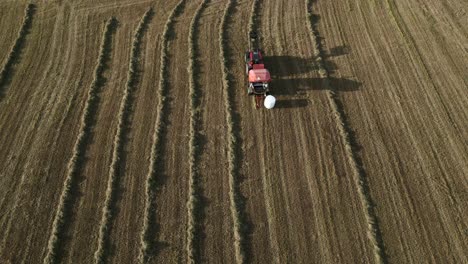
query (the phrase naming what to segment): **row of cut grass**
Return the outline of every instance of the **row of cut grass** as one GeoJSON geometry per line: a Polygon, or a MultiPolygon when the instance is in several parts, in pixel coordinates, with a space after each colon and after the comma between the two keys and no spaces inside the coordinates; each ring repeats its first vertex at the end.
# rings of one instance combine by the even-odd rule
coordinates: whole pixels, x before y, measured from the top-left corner
{"type": "Polygon", "coordinates": [[[234,117],[235,114],[233,108],[233,93],[231,85],[231,78],[228,68],[228,54],[227,39],[228,21],[233,12],[236,1],[234,0],[230,0],[227,4],[225,8],[220,27],[219,35],[220,57],[222,68],[222,79],[223,83],[226,117],[228,128],[228,148],[229,170],[229,195],[230,205],[233,221],[234,242],[236,263],[242,263],[246,262],[246,240],[244,234],[244,230],[246,229],[241,202],[241,198],[242,196],[239,189],[238,174],[239,158],[237,154],[237,149],[238,137],[234,128],[236,125],[234,117]]]}
{"type": "Polygon", "coordinates": [[[152,7],[143,15],[138,25],[133,38],[130,56],[129,66],[129,70],[127,74],[127,82],[125,88],[118,115],[118,122],[117,131],[114,139],[113,146],[112,160],[110,165],[108,182],[106,192],[106,196],[99,228],[98,246],[94,256],[96,263],[104,263],[107,255],[109,235],[114,211],[114,206],[116,193],[122,161],[121,157],[124,150],[125,140],[128,130],[129,117],[132,104],[132,95],[137,83],[137,75],[140,53],[141,55],[141,43],[146,29],[153,13],[152,7]]]}
{"type": "Polygon", "coordinates": [[[139,259],[139,263],[147,263],[152,255],[155,253],[155,236],[154,232],[156,207],[155,202],[158,165],[160,163],[162,147],[162,139],[165,132],[165,124],[167,121],[167,108],[166,101],[168,90],[168,81],[166,77],[168,73],[167,67],[168,61],[168,45],[169,39],[173,32],[175,18],[180,15],[185,6],[187,0],[180,0],[171,12],[166,22],[163,33],[160,58],[159,86],[158,95],[159,97],[157,110],[158,114],[152,139],[152,146],[150,160],[150,164],[146,182],[145,190],[146,198],[145,204],[143,226],[140,238],[141,244],[139,259]]]}
{"type": "Polygon", "coordinates": [[[249,33],[257,30],[258,26],[257,24],[258,20],[257,21],[258,16],[258,12],[260,5],[260,0],[253,0],[252,7],[251,5],[251,10],[248,30],[249,28],[249,33]]]}
{"type": "Polygon", "coordinates": [[[73,202],[72,192],[76,184],[76,178],[79,173],[84,161],[85,151],[89,143],[89,139],[97,110],[99,100],[98,95],[105,81],[102,75],[106,67],[108,59],[109,61],[112,44],[111,37],[117,25],[117,20],[112,17],[106,23],[102,38],[99,55],[94,73],[94,77],[88,93],[87,101],[85,102],[84,111],[81,119],[80,130],[78,137],[75,143],[72,156],[68,164],[67,174],[59,200],[59,204],[55,215],[52,227],[51,235],[49,239],[47,252],[43,263],[54,263],[58,262],[58,255],[59,253],[67,216],[70,212],[73,202]]]}
{"type": "Polygon", "coordinates": [[[200,117],[199,100],[200,88],[197,82],[198,69],[197,60],[198,47],[197,43],[198,29],[200,16],[209,1],[210,0],[203,0],[198,7],[191,22],[188,40],[189,44],[189,63],[188,67],[190,95],[191,101],[190,125],[189,166],[189,198],[187,204],[188,217],[187,232],[187,242],[186,246],[187,254],[187,263],[193,263],[200,262],[200,253],[197,249],[196,243],[198,234],[200,233],[199,226],[200,224],[197,218],[201,206],[200,189],[198,177],[197,165],[199,153],[198,134],[197,124],[200,117]]]}
{"type": "Polygon", "coordinates": [[[7,83],[9,79],[11,79],[13,72],[13,65],[18,62],[22,48],[23,48],[26,36],[28,34],[31,27],[33,18],[36,8],[34,4],[31,3],[26,6],[24,13],[23,22],[17,37],[9,53],[5,63],[0,73],[0,99],[3,93],[3,88],[7,83]]]}

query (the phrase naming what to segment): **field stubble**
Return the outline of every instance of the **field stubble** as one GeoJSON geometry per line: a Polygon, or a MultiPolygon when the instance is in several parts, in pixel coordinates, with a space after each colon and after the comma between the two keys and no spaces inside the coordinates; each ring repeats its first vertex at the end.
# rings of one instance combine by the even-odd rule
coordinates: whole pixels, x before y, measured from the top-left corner
{"type": "Polygon", "coordinates": [[[105,256],[112,262],[179,262],[298,263],[309,261],[320,263],[359,262],[428,262],[467,262],[466,221],[464,217],[468,167],[466,118],[468,114],[466,35],[463,1],[441,2],[420,0],[372,2],[295,0],[291,1],[234,0],[226,1],[87,1],[73,2],[36,2],[36,11],[26,3],[0,2],[1,47],[0,96],[0,163],[5,165],[0,174],[0,237],[0,262],[33,262],[45,257],[45,261],[90,262],[96,250],[97,263],[105,256]],[[255,109],[246,93],[243,54],[248,46],[247,33],[253,29],[258,30],[266,64],[273,76],[272,93],[278,99],[275,110],[255,109]],[[131,45],[141,16],[152,5],[155,13],[147,32],[131,45]],[[114,33],[104,20],[114,15],[120,22],[114,33]]]}

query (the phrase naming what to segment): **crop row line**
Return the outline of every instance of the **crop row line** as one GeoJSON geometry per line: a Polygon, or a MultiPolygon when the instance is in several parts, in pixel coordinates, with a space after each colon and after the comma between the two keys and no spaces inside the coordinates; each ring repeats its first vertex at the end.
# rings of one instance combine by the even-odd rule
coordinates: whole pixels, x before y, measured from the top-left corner
{"type": "Polygon", "coordinates": [[[23,22],[20,30],[13,46],[12,47],[4,65],[0,73],[0,98],[2,95],[2,87],[5,86],[9,78],[11,78],[12,71],[12,67],[19,59],[19,55],[24,44],[25,39],[27,34],[29,33],[29,29],[31,28],[32,22],[36,7],[33,3],[29,3],[25,9],[24,13],[23,22]]]}
{"type": "Polygon", "coordinates": [[[370,192],[367,176],[356,153],[355,149],[352,143],[354,140],[351,136],[351,129],[346,117],[342,104],[336,95],[336,91],[330,84],[329,73],[324,64],[323,57],[323,51],[319,39],[319,34],[314,21],[314,15],[312,11],[313,0],[306,0],[305,6],[308,13],[308,25],[314,45],[313,49],[316,63],[319,70],[319,74],[322,79],[322,85],[326,88],[327,97],[335,118],[340,135],[344,141],[346,153],[354,174],[356,183],[361,202],[363,207],[368,229],[368,237],[372,244],[374,251],[374,257],[378,263],[386,263],[386,257],[381,233],[370,192]]]}
{"type": "Polygon", "coordinates": [[[250,17],[249,24],[249,33],[254,31],[255,29],[255,25],[257,21],[257,17],[260,4],[260,0],[254,0],[252,4],[250,17]]]}
{"type": "Polygon", "coordinates": [[[104,30],[98,58],[92,83],[88,92],[88,97],[85,103],[84,111],[81,119],[80,130],[78,137],[75,143],[72,156],[68,164],[67,174],[59,201],[59,204],[53,222],[51,235],[48,242],[48,248],[44,263],[56,263],[60,246],[60,242],[63,238],[63,234],[66,221],[66,216],[70,211],[72,204],[73,197],[72,193],[75,186],[75,181],[83,163],[86,149],[97,109],[99,99],[98,94],[105,81],[102,75],[105,69],[110,56],[111,46],[111,37],[117,25],[117,20],[113,17],[106,22],[104,30]]]}
{"type": "Polygon", "coordinates": [[[238,138],[234,130],[235,125],[233,105],[232,106],[233,97],[231,83],[231,78],[228,68],[228,63],[227,32],[228,20],[233,12],[234,4],[237,2],[234,0],[230,0],[227,4],[225,8],[220,27],[219,35],[220,53],[220,57],[222,68],[222,74],[223,86],[225,94],[225,107],[229,138],[228,143],[229,175],[229,191],[230,207],[233,220],[233,224],[235,255],[236,262],[240,264],[246,262],[246,253],[244,231],[246,228],[243,218],[243,211],[241,205],[241,196],[239,188],[238,175],[238,169],[239,158],[237,154],[236,154],[238,138]]]}
{"type": "Polygon", "coordinates": [[[174,21],[176,17],[180,15],[185,6],[186,0],[180,0],[171,12],[166,22],[163,33],[161,48],[160,62],[159,85],[158,95],[159,97],[157,110],[158,114],[152,139],[152,146],[150,160],[149,171],[147,177],[145,188],[146,199],[145,203],[143,228],[140,236],[141,244],[139,259],[139,263],[147,263],[154,250],[155,242],[153,236],[155,213],[156,207],[155,203],[157,175],[157,167],[160,162],[162,147],[162,138],[165,132],[164,122],[167,122],[167,107],[166,102],[168,90],[168,81],[166,78],[168,71],[166,67],[168,63],[168,44],[169,38],[173,31],[174,21]]]}
{"type": "Polygon", "coordinates": [[[113,215],[116,192],[116,188],[118,183],[121,166],[121,157],[124,150],[125,142],[129,120],[130,111],[132,104],[132,94],[137,84],[139,57],[141,53],[141,45],[144,34],[153,13],[153,9],[149,8],[142,17],[138,25],[133,38],[126,84],[118,115],[118,124],[116,133],[113,144],[113,148],[112,159],[109,171],[109,175],[106,192],[106,196],[99,229],[98,246],[94,255],[95,263],[104,263],[106,258],[109,240],[109,236],[113,215]]]}
{"type": "Polygon", "coordinates": [[[187,204],[188,215],[187,236],[187,243],[186,247],[187,253],[188,263],[196,263],[200,257],[200,253],[195,245],[197,237],[200,231],[197,217],[201,206],[200,195],[200,188],[198,180],[199,175],[198,174],[197,168],[199,150],[198,145],[198,132],[197,124],[200,118],[199,101],[199,86],[196,79],[198,74],[197,59],[198,47],[196,39],[198,35],[198,30],[200,15],[205,8],[209,0],[203,0],[198,7],[191,22],[188,40],[189,44],[189,63],[188,67],[190,96],[191,100],[190,126],[189,165],[189,198],[187,204]]]}

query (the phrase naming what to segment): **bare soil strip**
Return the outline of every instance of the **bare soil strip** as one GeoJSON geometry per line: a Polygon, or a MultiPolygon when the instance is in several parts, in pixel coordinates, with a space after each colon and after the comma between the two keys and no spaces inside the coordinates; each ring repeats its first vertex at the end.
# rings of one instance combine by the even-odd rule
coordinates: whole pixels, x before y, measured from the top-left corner
{"type": "Polygon", "coordinates": [[[13,65],[19,62],[20,54],[22,49],[24,45],[25,39],[32,25],[32,22],[36,7],[34,4],[28,4],[24,12],[23,22],[17,38],[14,43],[2,68],[0,72],[0,101],[4,95],[5,91],[5,87],[7,84],[8,80],[12,78],[13,70],[13,65]]]}
{"type": "Polygon", "coordinates": [[[141,53],[141,44],[144,33],[153,14],[151,7],[143,16],[135,32],[133,39],[126,85],[118,114],[118,122],[117,131],[114,140],[112,159],[109,171],[109,175],[104,206],[99,231],[98,246],[94,256],[96,263],[104,263],[108,254],[109,240],[109,234],[112,220],[115,215],[115,209],[116,189],[119,183],[119,176],[122,170],[122,159],[129,123],[129,116],[133,101],[133,92],[136,88],[137,82],[137,73],[139,69],[139,57],[141,53]]]}
{"type": "Polygon", "coordinates": [[[52,230],[48,245],[48,251],[43,263],[53,263],[57,262],[57,258],[60,250],[60,244],[70,208],[73,199],[72,195],[76,182],[76,176],[79,172],[84,158],[84,154],[89,138],[89,134],[94,121],[94,117],[97,107],[98,99],[97,95],[104,84],[102,76],[106,63],[109,58],[111,38],[116,22],[113,17],[107,21],[103,34],[101,47],[94,74],[94,80],[88,92],[88,98],[85,104],[84,111],[82,116],[80,132],[75,144],[73,154],[68,166],[68,172],[66,177],[53,223],[52,230]]]}

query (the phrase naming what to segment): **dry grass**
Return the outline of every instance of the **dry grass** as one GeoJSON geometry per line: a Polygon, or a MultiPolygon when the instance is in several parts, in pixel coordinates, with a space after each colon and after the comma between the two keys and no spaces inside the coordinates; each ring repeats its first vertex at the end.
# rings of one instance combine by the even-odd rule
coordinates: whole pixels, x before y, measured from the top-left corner
{"type": "Polygon", "coordinates": [[[320,43],[318,30],[316,29],[314,15],[312,12],[312,0],[306,0],[306,8],[308,11],[308,25],[314,45],[314,53],[320,76],[323,80],[322,84],[327,91],[327,96],[336,121],[339,132],[344,142],[347,156],[354,173],[356,185],[358,186],[360,199],[364,210],[368,228],[368,236],[373,246],[375,259],[379,263],[386,263],[386,257],[381,233],[374,208],[374,204],[370,194],[369,186],[366,174],[363,168],[353,145],[354,139],[351,137],[352,131],[347,121],[346,115],[340,101],[336,96],[336,91],[330,85],[329,74],[324,64],[323,57],[323,51],[320,43]]]}
{"type": "Polygon", "coordinates": [[[249,24],[249,33],[255,30],[256,28],[256,26],[255,26],[258,21],[257,20],[259,7],[260,5],[260,0],[254,0],[252,4],[250,17],[249,24]]]}
{"type": "Polygon", "coordinates": [[[63,189],[59,200],[59,204],[54,219],[50,239],[49,237],[48,248],[44,263],[56,263],[58,255],[61,240],[63,239],[63,233],[65,225],[65,220],[72,204],[72,190],[75,185],[75,179],[82,165],[89,137],[92,127],[93,119],[98,107],[98,95],[100,88],[104,85],[103,73],[110,55],[111,45],[111,37],[117,24],[116,18],[110,18],[107,22],[104,30],[99,55],[94,73],[94,78],[88,93],[88,98],[85,104],[84,110],[81,121],[80,130],[78,137],[75,143],[72,156],[68,164],[68,170],[63,189]]]}
{"type": "Polygon", "coordinates": [[[106,258],[108,245],[109,233],[113,215],[113,210],[116,193],[115,193],[118,182],[119,171],[121,162],[121,158],[124,147],[128,123],[129,115],[131,107],[131,97],[136,85],[137,75],[139,56],[141,52],[141,44],[144,32],[147,27],[153,12],[151,7],[143,16],[135,32],[132,44],[129,65],[129,70],[127,74],[127,81],[122,99],[118,116],[118,126],[113,145],[112,161],[110,166],[108,184],[107,183],[106,196],[99,231],[98,246],[94,257],[96,263],[104,263],[106,258]]]}
{"type": "Polygon", "coordinates": [[[189,83],[191,102],[190,129],[189,162],[189,199],[187,203],[188,218],[187,233],[187,242],[186,246],[187,254],[187,263],[193,263],[200,262],[200,252],[197,251],[196,242],[197,236],[200,232],[198,227],[199,223],[197,217],[199,215],[198,211],[201,205],[200,196],[200,188],[198,185],[197,158],[199,150],[198,147],[198,137],[197,124],[199,120],[199,89],[197,82],[197,69],[196,60],[198,51],[198,47],[196,39],[198,34],[197,29],[199,25],[199,19],[202,12],[210,0],[203,0],[197,9],[190,25],[190,30],[188,39],[189,45],[189,64],[188,68],[189,78],[189,83]]]}
{"type": "Polygon", "coordinates": [[[233,225],[235,248],[235,257],[237,263],[243,263],[246,261],[245,238],[243,232],[246,228],[243,219],[242,211],[240,203],[240,199],[241,195],[239,189],[237,177],[238,177],[238,157],[236,153],[237,136],[234,130],[235,123],[233,110],[232,107],[232,88],[230,84],[230,79],[227,62],[228,60],[226,40],[227,26],[227,22],[233,10],[235,2],[234,0],[230,0],[227,4],[222,19],[219,33],[220,55],[222,70],[223,87],[225,94],[225,98],[226,118],[228,126],[228,139],[229,181],[230,192],[229,190],[230,207],[234,225],[233,225]]]}
{"type": "Polygon", "coordinates": [[[166,77],[167,76],[168,52],[168,43],[170,35],[173,33],[173,28],[174,20],[181,12],[185,6],[186,0],[181,0],[174,8],[171,12],[166,22],[162,39],[160,63],[159,89],[158,93],[159,97],[158,108],[157,110],[158,114],[154,130],[151,154],[150,159],[150,165],[145,188],[146,198],[145,205],[143,229],[140,237],[141,241],[141,248],[139,256],[139,263],[146,263],[155,250],[155,244],[153,230],[155,214],[155,202],[154,204],[157,172],[159,162],[161,155],[162,143],[161,139],[165,131],[164,127],[164,123],[167,117],[167,107],[165,102],[166,100],[168,85],[166,77]]]}
{"type": "Polygon", "coordinates": [[[0,99],[4,93],[2,88],[6,85],[9,79],[11,79],[13,72],[13,65],[19,61],[22,48],[23,48],[26,36],[29,32],[30,27],[31,29],[32,22],[36,7],[33,3],[29,3],[25,9],[25,13],[23,18],[23,22],[17,38],[9,53],[5,63],[0,73],[0,99]]]}

